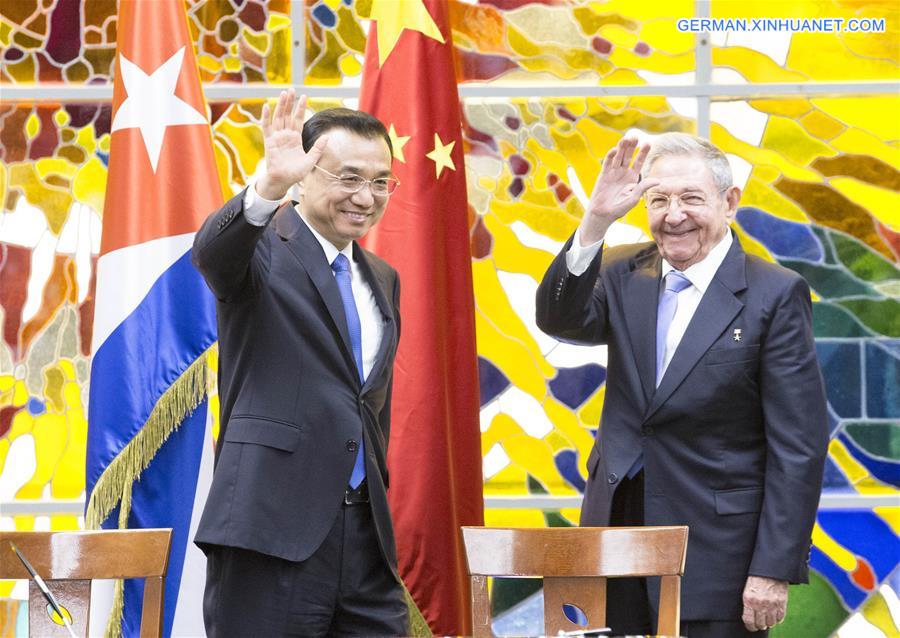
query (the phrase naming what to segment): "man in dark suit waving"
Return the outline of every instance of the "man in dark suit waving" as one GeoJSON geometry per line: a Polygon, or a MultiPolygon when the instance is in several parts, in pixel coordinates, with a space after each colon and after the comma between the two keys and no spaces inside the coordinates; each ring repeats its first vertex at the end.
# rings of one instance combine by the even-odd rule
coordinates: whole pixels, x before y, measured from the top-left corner
{"type": "Polygon", "coordinates": [[[293,90],[281,94],[271,118],[267,104],[261,115],[267,168],[258,180],[209,217],[196,236],[192,259],[216,296],[220,347],[221,424],[212,486],[195,540],[209,558],[203,614],[209,636],[296,635],[310,636],[401,635],[408,632],[407,608],[396,569],[396,554],[386,491],[392,369],[400,331],[398,278],[395,269],[354,243],[382,218],[389,196],[399,184],[391,175],[392,147],[383,123],[366,113],[334,108],[317,113],[304,125],[305,97],[295,102],[293,90]],[[278,206],[293,185],[299,186],[299,202],[278,206]]]}
{"type": "MultiPolygon", "coordinates": [[[[638,142],[626,138],[608,153],[580,227],[549,268],[537,292],[537,322],[545,332],[562,338],[608,345],[608,377],[600,430],[586,464],[589,476],[582,509],[582,526],[687,524],[690,528],[686,569],[682,586],[682,633],[690,638],[760,636],[785,617],[788,583],[807,582],[810,538],[817,507],[828,437],[824,389],[814,350],[809,287],[799,275],[745,253],[729,228],[741,199],[725,155],[711,143],[686,134],[663,134],[634,154],[638,142]],[[633,208],[643,195],[654,242],[610,248],[602,244],[609,226],[633,208]]],[[[657,604],[658,582],[626,578],[609,582],[608,623],[617,634],[652,634],[650,605],[657,604]]]]}

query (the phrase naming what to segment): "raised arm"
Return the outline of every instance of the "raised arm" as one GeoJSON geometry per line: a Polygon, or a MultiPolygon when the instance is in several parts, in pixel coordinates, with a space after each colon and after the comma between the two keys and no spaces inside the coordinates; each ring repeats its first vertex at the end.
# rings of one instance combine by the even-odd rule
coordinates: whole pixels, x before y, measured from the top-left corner
{"type": "Polygon", "coordinates": [[[192,260],[219,300],[230,300],[252,285],[253,280],[251,263],[264,228],[291,186],[304,178],[319,159],[327,143],[327,136],[321,136],[309,151],[305,151],[302,143],[303,121],[306,105],[306,97],[295,98],[293,88],[281,93],[273,112],[267,103],[263,106],[261,122],[265,155],[265,167],[256,184],[248,186],[255,192],[248,194],[246,190],[230,200],[206,220],[195,238],[192,260]],[[254,200],[252,215],[246,204],[254,200]]]}
{"type": "Polygon", "coordinates": [[[638,144],[637,139],[625,138],[609,151],[603,161],[601,170],[577,233],[566,244],[546,273],[537,291],[536,306],[537,325],[545,332],[558,338],[591,343],[604,343],[606,339],[606,301],[602,278],[598,281],[600,274],[601,249],[599,245],[611,225],[634,207],[645,191],[659,183],[656,179],[640,179],[641,170],[650,149],[649,145],[642,146],[635,155],[638,144]]]}

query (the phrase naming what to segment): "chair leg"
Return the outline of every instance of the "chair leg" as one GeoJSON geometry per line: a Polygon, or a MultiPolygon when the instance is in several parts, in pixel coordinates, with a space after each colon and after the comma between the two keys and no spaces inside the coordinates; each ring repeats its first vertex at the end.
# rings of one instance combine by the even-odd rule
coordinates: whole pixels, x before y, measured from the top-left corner
{"type": "Polygon", "coordinates": [[[677,575],[661,576],[660,585],[660,595],[657,633],[664,635],[678,636],[680,629],[680,595],[681,577],[677,575]]]}
{"type": "Polygon", "coordinates": [[[145,579],[140,634],[141,638],[158,638],[162,636],[164,607],[163,600],[165,579],[161,577],[149,577],[145,579]]]}
{"type": "Polygon", "coordinates": [[[491,607],[488,589],[487,576],[479,575],[471,575],[473,634],[474,638],[492,638],[491,619],[491,607]]]}

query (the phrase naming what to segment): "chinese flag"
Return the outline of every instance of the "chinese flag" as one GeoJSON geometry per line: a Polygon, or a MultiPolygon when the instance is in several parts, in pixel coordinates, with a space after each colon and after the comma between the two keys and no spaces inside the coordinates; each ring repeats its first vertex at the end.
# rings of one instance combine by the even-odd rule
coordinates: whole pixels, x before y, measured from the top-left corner
{"type": "Polygon", "coordinates": [[[384,219],[365,237],[365,245],[391,263],[400,272],[402,331],[395,367],[391,437],[388,458],[391,480],[389,498],[395,526],[400,574],[434,634],[470,634],[469,586],[459,526],[483,524],[483,493],[479,420],[479,394],[465,172],[461,133],[461,117],[446,0],[373,0],[359,109],[377,116],[390,130],[394,148],[394,171],[402,184],[392,196],[384,219]]]}

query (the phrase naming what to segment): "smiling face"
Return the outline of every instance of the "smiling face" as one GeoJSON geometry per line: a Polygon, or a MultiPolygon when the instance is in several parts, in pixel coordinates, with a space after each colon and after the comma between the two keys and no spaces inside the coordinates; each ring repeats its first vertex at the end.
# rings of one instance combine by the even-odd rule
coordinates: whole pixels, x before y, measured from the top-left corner
{"type": "MultiPolygon", "coordinates": [[[[372,195],[369,185],[365,185],[356,193],[348,193],[342,190],[338,182],[322,171],[313,169],[300,184],[300,211],[305,220],[320,234],[341,251],[351,242],[364,236],[383,216],[388,197],[372,195]]],[[[353,174],[369,180],[391,175],[391,154],[384,139],[363,137],[345,128],[334,128],[327,131],[327,144],[318,164],[324,170],[340,176],[353,174]]]]}
{"type": "Polygon", "coordinates": [[[730,223],[734,218],[740,196],[740,188],[731,187],[721,194],[714,181],[712,173],[701,158],[689,155],[666,155],[658,158],[649,169],[646,176],[659,179],[661,183],[647,192],[646,197],[649,201],[655,193],[670,196],[692,193],[701,194],[702,205],[686,205],[673,201],[663,210],[655,211],[648,208],[650,229],[661,255],[675,268],[682,271],[704,259],[724,236],[730,223]]]}

